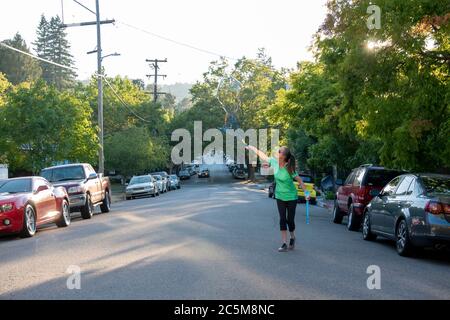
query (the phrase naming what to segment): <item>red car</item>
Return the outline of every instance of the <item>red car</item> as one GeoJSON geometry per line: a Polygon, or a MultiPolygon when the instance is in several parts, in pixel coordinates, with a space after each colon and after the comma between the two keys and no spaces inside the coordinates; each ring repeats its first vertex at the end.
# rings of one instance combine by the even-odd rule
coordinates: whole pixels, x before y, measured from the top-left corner
{"type": "Polygon", "coordinates": [[[396,177],[405,173],[404,171],[391,170],[371,165],[362,165],[351,172],[342,186],[338,188],[334,205],[333,218],[333,223],[341,224],[344,216],[348,214],[348,219],[347,228],[352,231],[356,231],[360,229],[364,210],[369,203],[384,187],[387,183],[396,177]]]}
{"type": "Polygon", "coordinates": [[[69,198],[64,187],[55,187],[42,177],[27,177],[21,178],[9,179],[0,183],[0,234],[20,234],[21,237],[30,237],[34,236],[38,227],[50,223],[55,223],[59,227],[67,227],[71,220],[69,206],[69,198]]]}

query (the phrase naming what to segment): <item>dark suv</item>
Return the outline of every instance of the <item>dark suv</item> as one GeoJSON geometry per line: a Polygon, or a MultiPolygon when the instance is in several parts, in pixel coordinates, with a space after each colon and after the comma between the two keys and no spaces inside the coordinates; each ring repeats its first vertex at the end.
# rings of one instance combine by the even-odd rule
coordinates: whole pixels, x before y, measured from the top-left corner
{"type": "Polygon", "coordinates": [[[378,167],[371,165],[363,165],[352,170],[343,185],[338,188],[334,205],[333,218],[333,223],[341,224],[344,216],[348,214],[348,220],[347,229],[354,231],[359,230],[361,226],[363,213],[365,208],[372,199],[390,181],[394,178],[405,173],[401,171],[386,169],[382,167],[378,167]]]}

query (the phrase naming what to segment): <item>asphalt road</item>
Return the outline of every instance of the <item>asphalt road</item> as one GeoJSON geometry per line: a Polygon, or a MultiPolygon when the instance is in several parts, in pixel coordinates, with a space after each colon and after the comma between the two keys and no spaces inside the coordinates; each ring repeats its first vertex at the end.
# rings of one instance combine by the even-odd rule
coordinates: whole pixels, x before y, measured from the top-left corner
{"type": "Polygon", "coordinates": [[[450,299],[450,256],[443,252],[427,252],[416,258],[403,258],[398,256],[391,242],[379,240],[371,244],[362,240],[360,233],[346,231],[346,227],[330,223],[330,211],[313,206],[310,225],[305,225],[305,205],[297,207],[298,245],[295,251],[284,253],[276,252],[280,243],[276,205],[263,191],[233,181],[223,167],[212,170],[212,179],[199,180],[195,178],[184,184],[181,190],[169,192],[156,198],[147,198],[117,203],[110,214],[98,214],[89,222],[76,218],[68,229],[61,229],[51,226],[41,230],[32,240],[9,237],[0,239],[0,299],[408,299],[450,299]],[[379,266],[381,271],[381,290],[367,289],[367,268],[372,265],[379,266]],[[81,268],[81,290],[69,290],[66,283],[69,275],[66,271],[72,264],[81,268]]]}

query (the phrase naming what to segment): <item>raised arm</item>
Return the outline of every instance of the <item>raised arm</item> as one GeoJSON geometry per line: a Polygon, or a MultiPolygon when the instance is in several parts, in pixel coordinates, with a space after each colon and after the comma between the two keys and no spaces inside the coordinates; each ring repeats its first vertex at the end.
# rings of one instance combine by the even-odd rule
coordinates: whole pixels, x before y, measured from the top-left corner
{"type": "Polygon", "coordinates": [[[263,161],[267,162],[269,161],[269,157],[263,152],[257,149],[256,147],[252,146],[247,146],[246,149],[251,151],[255,152],[258,157],[263,161]]]}

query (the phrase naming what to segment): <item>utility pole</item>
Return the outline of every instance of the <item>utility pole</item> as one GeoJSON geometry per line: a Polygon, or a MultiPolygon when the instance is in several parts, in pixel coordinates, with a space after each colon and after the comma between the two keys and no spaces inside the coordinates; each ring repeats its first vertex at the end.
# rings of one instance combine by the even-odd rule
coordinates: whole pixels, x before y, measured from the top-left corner
{"type": "Polygon", "coordinates": [[[154,74],[152,75],[147,75],[148,78],[154,77],[154,87],[153,92],[154,102],[156,103],[159,95],[167,94],[163,92],[158,92],[158,86],[157,88],[158,81],[158,77],[166,78],[168,76],[166,75],[162,75],[158,74],[159,68],[158,63],[165,63],[167,62],[167,58],[163,60],[155,59],[147,59],[146,62],[150,63],[150,65],[154,70],[154,74]]]}
{"type": "Polygon", "coordinates": [[[96,18],[97,40],[97,68],[98,96],[98,114],[99,136],[100,147],[99,150],[99,165],[98,167],[99,173],[104,174],[104,136],[103,113],[103,89],[102,68],[102,60],[101,37],[100,15],[99,8],[99,0],[96,0],[96,18]]]}
{"type": "Polygon", "coordinates": [[[99,0],[96,0],[96,8],[95,12],[84,6],[83,7],[92,13],[96,14],[96,21],[67,24],[62,25],[63,28],[83,26],[90,26],[95,25],[97,30],[97,49],[89,53],[97,53],[97,65],[98,99],[98,115],[99,137],[100,146],[99,147],[99,155],[98,172],[104,175],[104,136],[103,113],[103,93],[102,64],[103,56],[102,58],[101,37],[101,24],[110,24],[115,22],[115,20],[108,20],[100,21],[99,0]]]}

